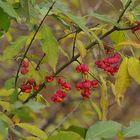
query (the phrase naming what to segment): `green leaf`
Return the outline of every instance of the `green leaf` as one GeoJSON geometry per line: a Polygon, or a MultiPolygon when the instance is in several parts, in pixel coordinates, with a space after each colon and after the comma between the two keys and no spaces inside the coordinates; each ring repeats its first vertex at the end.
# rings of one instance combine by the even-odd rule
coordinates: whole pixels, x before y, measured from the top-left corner
{"type": "Polygon", "coordinates": [[[40,110],[45,108],[47,106],[40,103],[36,102],[32,100],[31,100],[24,105],[25,106],[29,108],[33,111],[35,112],[39,112],[40,110]]]}
{"type": "Polygon", "coordinates": [[[20,0],[20,5],[21,5],[20,9],[22,16],[26,17],[26,20],[29,20],[30,16],[30,14],[29,1],[27,0],[20,0]]]}
{"type": "Polygon", "coordinates": [[[28,122],[34,119],[33,118],[33,117],[30,109],[26,107],[22,106],[24,107],[22,107],[15,109],[14,110],[14,106],[12,112],[12,113],[20,119],[21,121],[28,122]]]}
{"type": "Polygon", "coordinates": [[[86,136],[86,140],[95,140],[97,138],[112,138],[119,132],[121,128],[121,124],[118,123],[113,121],[99,121],[97,122],[88,129],[86,136]]]}
{"type": "Polygon", "coordinates": [[[92,16],[104,22],[110,23],[114,25],[116,24],[116,21],[109,17],[105,15],[101,15],[95,12],[93,12],[89,14],[91,15],[89,16],[92,16]]]}
{"type": "Polygon", "coordinates": [[[12,5],[6,2],[4,2],[1,0],[0,1],[0,6],[3,10],[3,11],[9,15],[10,16],[14,18],[18,19],[18,15],[12,6],[12,5]]]}
{"type": "Polygon", "coordinates": [[[13,92],[10,97],[11,103],[13,103],[17,101],[18,99],[18,94],[19,92],[17,88],[13,91],[13,92]]]}
{"type": "Polygon", "coordinates": [[[115,44],[118,44],[126,40],[125,32],[123,31],[114,31],[114,32],[110,34],[110,36],[112,40],[115,44]]]}
{"type": "Polygon", "coordinates": [[[72,22],[73,22],[79,26],[79,28],[81,28],[89,37],[90,35],[88,29],[86,26],[86,20],[85,22],[84,18],[75,16],[70,13],[64,13],[68,18],[72,20],[72,22]]]}
{"type": "Polygon", "coordinates": [[[10,20],[8,16],[4,11],[3,13],[3,11],[0,7],[0,21],[1,19],[0,24],[0,31],[5,30],[3,31],[8,31],[10,24],[10,20]]]}
{"type": "Polygon", "coordinates": [[[3,59],[6,60],[10,60],[11,59],[18,54],[21,49],[25,44],[27,39],[27,36],[23,36],[19,38],[18,38],[15,42],[4,50],[3,55],[3,59]]]}
{"type": "Polygon", "coordinates": [[[56,67],[58,60],[59,55],[58,54],[59,50],[58,47],[58,43],[51,30],[48,26],[46,26],[42,29],[43,41],[42,48],[43,50],[46,54],[46,56],[45,56],[49,65],[53,68],[54,72],[56,71],[56,67]]]}
{"type": "Polygon", "coordinates": [[[20,140],[27,140],[23,135],[22,133],[15,129],[11,127],[10,129],[12,132],[14,134],[20,138],[22,139],[20,140]]]}
{"type": "Polygon", "coordinates": [[[122,3],[124,8],[125,8],[125,7],[128,2],[129,1],[131,0],[121,0],[122,3]]]}
{"type": "Polygon", "coordinates": [[[120,66],[117,76],[115,83],[115,94],[117,102],[120,104],[120,100],[122,99],[123,101],[124,95],[127,89],[130,84],[131,80],[131,78],[128,72],[128,58],[124,58],[120,66]]]}
{"type": "Polygon", "coordinates": [[[34,80],[38,83],[42,81],[43,79],[44,81],[44,77],[41,75],[44,74],[42,70],[41,69],[41,73],[40,73],[35,69],[37,65],[35,62],[31,61],[30,60],[31,64],[29,67],[29,72],[27,73],[27,77],[30,78],[36,79],[34,80]]]}
{"type": "Polygon", "coordinates": [[[81,136],[76,133],[72,132],[66,132],[62,131],[60,132],[56,135],[50,137],[46,140],[84,140],[81,136]]]}
{"type": "Polygon", "coordinates": [[[64,131],[71,131],[78,134],[82,137],[85,138],[87,130],[88,129],[76,126],[70,126],[69,128],[64,131]]]}
{"type": "Polygon", "coordinates": [[[130,122],[130,126],[123,129],[123,133],[124,137],[131,137],[140,136],[140,122],[130,122]]]}
{"type": "Polygon", "coordinates": [[[4,84],[4,88],[7,89],[9,89],[14,88],[15,80],[14,76],[13,78],[10,78],[7,80],[6,81],[4,84]]]}
{"type": "Polygon", "coordinates": [[[140,61],[137,59],[133,57],[131,57],[130,59],[129,57],[128,64],[128,71],[130,76],[139,84],[140,84],[140,61]]]}
{"type": "Polygon", "coordinates": [[[43,131],[35,126],[27,123],[20,123],[15,125],[20,126],[18,127],[22,128],[28,132],[34,135],[35,136],[36,136],[42,139],[43,140],[45,140],[47,138],[47,134],[43,131]]]}
{"type": "Polygon", "coordinates": [[[0,120],[0,136],[1,134],[3,139],[1,140],[7,140],[8,136],[8,124],[2,120],[0,120]]]}

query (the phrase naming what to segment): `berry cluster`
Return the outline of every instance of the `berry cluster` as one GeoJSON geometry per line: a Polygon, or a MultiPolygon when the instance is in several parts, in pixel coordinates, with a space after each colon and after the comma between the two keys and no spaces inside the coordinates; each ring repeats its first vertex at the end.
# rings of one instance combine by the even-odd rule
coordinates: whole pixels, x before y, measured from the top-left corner
{"type": "Polygon", "coordinates": [[[90,98],[91,92],[91,88],[95,88],[94,89],[98,87],[98,82],[99,81],[95,80],[90,81],[92,80],[85,80],[76,84],[76,88],[77,90],[81,90],[82,91],[81,94],[84,99],[90,98]]]}
{"type": "Polygon", "coordinates": [[[62,102],[67,95],[64,91],[60,90],[58,90],[53,96],[51,99],[53,102],[57,103],[62,102]]]}
{"type": "MultiPolygon", "coordinates": [[[[81,94],[84,99],[86,99],[90,98],[91,93],[91,89],[94,88],[94,89],[98,87],[98,82],[99,81],[95,80],[90,81],[92,80],[87,80],[87,79],[83,81],[76,84],[76,88],[77,90],[81,90],[81,94]]],[[[79,73],[80,72],[84,74],[84,75],[87,74],[88,74],[89,70],[88,66],[86,64],[82,64],[76,67],[76,71],[79,73]]]]}
{"type": "Polygon", "coordinates": [[[98,60],[95,62],[98,67],[98,68],[102,69],[107,72],[108,75],[113,75],[117,72],[118,72],[119,67],[119,63],[121,59],[121,58],[120,54],[117,53],[112,56],[107,58],[106,58],[102,60],[98,60]]]}
{"type": "MultiPolygon", "coordinates": [[[[58,80],[57,78],[57,83],[60,85],[61,89],[60,89],[52,96],[51,100],[56,103],[62,102],[67,95],[65,91],[70,91],[71,89],[71,84],[67,83],[64,79],[60,78],[58,80]]],[[[46,82],[52,82],[54,79],[54,77],[52,76],[46,76],[45,79],[46,82]]]]}
{"type": "Polygon", "coordinates": [[[26,59],[22,61],[21,68],[21,74],[25,75],[26,74],[29,72],[29,63],[27,59],[26,59]]]}
{"type": "Polygon", "coordinates": [[[89,70],[88,66],[86,64],[82,64],[76,67],[76,71],[79,73],[82,73],[86,75],[87,73],[88,75],[89,70]]]}
{"type": "Polygon", "coordinates": [[[131,28],[132,33],[134,33],[139,30],[140,30],[140,22],[139,21],[135,21],[136,27],[132,29],[131,28]]]}
{"type": "Polygon", "coordinates": [[[37,91],[39,89],[39,85],[36,85],[36,83],[34,79],[29,79],[27,82],[23,83],[20,87],[21,92],[30,93],[31,93],[32,89],[34,91],[37,91]]]}

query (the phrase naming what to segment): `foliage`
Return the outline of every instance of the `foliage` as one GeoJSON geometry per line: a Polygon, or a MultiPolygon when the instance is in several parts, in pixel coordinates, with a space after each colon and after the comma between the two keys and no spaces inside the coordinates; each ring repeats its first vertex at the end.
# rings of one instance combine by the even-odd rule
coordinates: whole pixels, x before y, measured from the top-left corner
{"type": "MultiPolygon", "coordinates": [[[[1,46],[0,63],[2,69],[0,69],[2,82],[0,82],[0,140],[52,140],[107,140],[116,139],[123,140],[129,138],[140,138],[140,121],[130,121],[129,125],[123,125],[127,122],[119,123],[117,119],[113,121],[111,120],[110,111],[115,104],[117,109],[125,106],[127,101],[126,95],[129,88],[140,84],[140,46],[138,33],[140,30],[140,4],[139,0],[118,0],[121,4],[121,9],[119,14],[116,12],[110,15],[97,12],[99,10],[83,10],[82,6],[86,6],[85,2],[81,5],[82,1],[76,0],[67,1],[65,0],[29,0],[0,0],[0,42],[1,46]]],[[[116,9],[116,5],[107,1],[102,2],[116,9]]],[[[99,0],[94,8],[100,7],[100,2],[99,0]]]]}

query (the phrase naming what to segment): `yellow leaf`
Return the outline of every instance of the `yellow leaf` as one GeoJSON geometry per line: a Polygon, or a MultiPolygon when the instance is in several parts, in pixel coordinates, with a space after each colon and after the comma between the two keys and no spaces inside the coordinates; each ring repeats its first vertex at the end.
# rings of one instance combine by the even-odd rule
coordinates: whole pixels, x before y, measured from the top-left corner
{"type": "Polygon", "coordinates": [[[129,85],[130,85],[131,79],[130,75],[129,75],[127,67],[128,67],[128,58],[124,58],[124,59],[121,64],[119,69],[115,83],[116,101],[117,99],[118,104],[120,104],[120,101],[123,100],[124,96],[125,93],[129,85]]]}
{"type": "Polygon", "coordinates": [[[15,115],[15,116],[12,117],[12,122],[13,120],[14,124],[18,124],[20,121],[19,117],[15,115]]]}
{"type": "Polygon", "coordinates": [[[0,112],[0,119],[4,121],[10,125],[14,124],[13,123],[11,119],[2,112],[0,112]]]}
{"type": "Polygon", "coordinates": [[[28,93],[21,93],[18,95],[18,99],[22,100],[20,101],[24,101],[31,95],[28,93]]]}
{"type": "Polygon", "coordinates": [[[0,99],[0,106],[2,106],[4,110],[5,110],[9,111],[10,109],[10,103],[5,101],[1,101],[0,99]]]}
{"type": "Polygon", "coordinates": [[[25,139],[28,140],[41,140],[41,139],[36,137],[30,136],[29,136],[25,139]]]}
{"type": "Polygon", "coordinates": [[[8,89],[10,90],[4,89],[0,89],[0,96],[9,96],[13,93],[14,89],[8,89]]]}
{"type": "Polygon", "coordinates": [[[36,101],[40,103],[44,104],[48,106],[50,106],[49,102],[41,95],[38,94],[36,98],[36,101]]]}
{"type": "Polygon", "coordinates": [[[132,40],[128,40],[124,41],[120,43],[117,45],[116,49],[120,49],[119,50],[123,48],[125,46],[131,46],[135,48],[140,48],[140,44],[132,40]]]}
{"type": "Polygon", "coordinates": [[[28,132],[34,135],[35,136],[36,136],[42,139],[43,140],[47,139],[47,134],[43,131],[37,127],[33,125],[26,123],[20,123],[15,125],[20,126],[18,127],[22,128],[28,132]]]}
{"type": "Polygon", "coordinates": [[[91,104],[93,108],[94,108],[98,115],[99,120],[101,120],[102,116],[101,110],[100,109],[96,103],[94,102],[96,101],[91,101],[91,104]]]}
{"type": "Polygon", "coordinates": [[[82,58],[86,56],[87,50],[85,48],[84,44],[79,40],[76,41],[76,46],[78,49],[80,53],[80,55],[82,58]]]}
{"type": "Polygon", "coordinates": [[[102,81],[101,90],[101,95],[100,104],[102,111],[102,120],[106,120],[106,118],[108,107],[108,102],[107,89],[106,82],[100,75],[101,83],[102,81]]]}
{"type": "Polygon", "coordinates": [[[128,71],[130,76],[139,84],[140,84],[140,61],[137,59],[133,57],[131,57],[128,61],[128,71]]]}

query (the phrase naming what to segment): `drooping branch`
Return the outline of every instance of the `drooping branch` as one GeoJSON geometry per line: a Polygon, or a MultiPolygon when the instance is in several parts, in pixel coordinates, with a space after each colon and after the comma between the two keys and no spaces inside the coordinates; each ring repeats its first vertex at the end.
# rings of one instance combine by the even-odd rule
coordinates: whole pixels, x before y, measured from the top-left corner
{"type": "MultiPolygon", "coordinates": [[[[71,58],[70,61],[69,61],[63,65],[58,69],[57,70],[53,75],[54,77],[56,76],[61,72],[68,66],[73,62],[77,60],[80,56],[79,52],[78,54],[71,58]]],[[[101,40],[103,39],[115,31],[119,31],[126,30],[126,28],[121,28],[114,26],[114,27],[103,35],[98,38],[101,40]]],[[[44,83],[39,87],[39,90],[35,92],[24,101],[24,103],[26,103],[31,99],[32,99],[44,88],[46,84],[46,82],[42,82],[44,83]]],[[[132,1],[130,0],[123,11],[122,12],[119,17],[117,21],[118,24],[121,20],[125,12],[130,5],[132,1]]],[[[88,50],[90,49],[95,45],[99,43],[97,42],[99,41],[95,40],[85,48],[88,50]]],[[[136,27],[135,26],[127,28],[129,30],[133,29],[134,28],[136,27]]]]}
{"type": "Polygon", "coordinates": [[[24,59],[25,59],[28,52],[36,36],[42,25],[49,13],[52,9],[55,3],[54,1],[53,3],[48,10],[46,14],[41,21],[39,25],[32,38],[25,52],[24,53],[23,57],[22,58],[18,67],[18,68],[15,79],[15,89],[17,87],[17,83],[18,79],[21,66],[24,59]]]}

